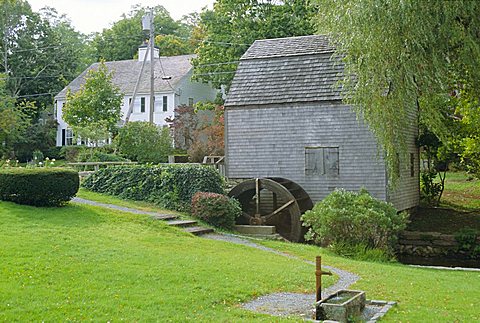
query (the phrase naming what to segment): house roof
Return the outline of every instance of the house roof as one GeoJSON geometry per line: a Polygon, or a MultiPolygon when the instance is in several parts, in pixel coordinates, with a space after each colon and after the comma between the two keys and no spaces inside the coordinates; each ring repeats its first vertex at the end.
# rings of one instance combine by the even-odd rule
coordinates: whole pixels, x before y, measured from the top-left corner
{"type": "Polygon", "coordinates": [[[307,36],[260,40],[255,41],[242,57],[228,94],[225,106],[237,106],[271,104],[341,100],[341,90],[336,84],[343,76],[343,64],[337,59],[333,58],[334,48],[330,45],[327,37],[322,35],[307,36]]]}
{"type": "MultiPolygon", "coordinates": [[[[154,63],[154,69],[155,79],[154,86],[155,92],[172,92],[176,88],[178,84],[192,69],[191,59],[196,55],[179,55],[181,56],[162,57],[154,63]],[[166,76],[172,78],[168,80],[161,79],[166,76]]],[[[138,75],[141,69],[142,63],[137,60],[126,60],[122,61],[115,61],[105,62],[109,71],[114,73],[112,80],[114,84],[118,86],[125,95],[131,95],[133,94],[138,75]]],[[[73,92],[77,92],[85,82],[85,77],[88,71],[94,69],[98,68],[100,63],[94,63],[77,77],[67,86],[63,90],[57,94],[55,98],[65,98],[68,88],[73,92]]],[[[142,76],[139,84],[138,93],[149,93],[150,89],[150,62],[146,62],[142,76]]]]}

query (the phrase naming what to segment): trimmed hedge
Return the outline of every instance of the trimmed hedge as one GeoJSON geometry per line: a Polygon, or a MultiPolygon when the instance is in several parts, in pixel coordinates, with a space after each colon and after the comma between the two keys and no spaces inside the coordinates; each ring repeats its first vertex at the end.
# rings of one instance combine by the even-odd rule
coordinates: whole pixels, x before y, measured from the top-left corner
{"type": "Polygon", "coordinates": [[[230,229],[234,227],[236,218],[242,214],[242,210],[239,202],[236,200],[222,194],[202,192],[196,192],[192,199],[192,215],[214,226],[230,229]]]}
{"type": "Polygon", "coordinates": [[[71,200],[77,194],[79,187],[79,177],[78,172],[70,169],[60,168],[8,168],[4,169],[0,169],[0,199],[6,201],[11,201],[20,204],[24,204],[36,206],[60,206],[71,200]]]}
{"type": "Polygon", "coordinates": [[[199,165],[166,165],[144,165],[108,167],[100,170],[92,174],[86,178],[82,185],[86,188],[92,191],[114,195],[124,199],[141,200],[153,202],[165,208],[182,211],[186,211],[190,209],[191,199],[196,192],[202,191],[218,193],[224,193],[223,186],[223,179],[216,170],[211,167],[199,165]]]}

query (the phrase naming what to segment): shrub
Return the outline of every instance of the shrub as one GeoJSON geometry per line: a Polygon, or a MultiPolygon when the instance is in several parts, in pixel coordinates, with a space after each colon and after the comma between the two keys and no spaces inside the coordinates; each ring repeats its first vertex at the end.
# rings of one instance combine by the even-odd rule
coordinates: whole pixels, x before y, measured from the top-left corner
{"type": "Polygon", "coordinates": [[[110,162],[127,161],[127,159],[112,153],[107,153],[101,150],[101,148],[87,148],[82,151],[80,151],[77,157],[77,161],[82,162],[110,162]]]}
{"type": "Polygon", "coordinates": [[[85,146],[77,145],[73,145],[69,146],[63,146],[60,151],[60,154],[69,162],[76,162],[78,159],[78,155],[86,149],[86,147],[85,146]]]}
{"type": "Polygon", "coordinates": [[[61,148],[63,147],[50,147],[50,148],[46,150],[44,155],[47,157],[49,157],[51,159],[56,159],[56,160],[64,158],[64,157],[61,152],[61,148]]]}
{"type": "Polygon", "coordinates": [[[154,202],[163,207],[183,211],[190,209],[191,200],[194,194],[200,191],[218,193],[223,193],[223,180],[216,170],[211,167],[198,165],[174,165],[143,165],[110,167],[102,169],[87,177],[83,183],[84,187],[96,192],[105,193],[128,199],[149,201],[154,202]]]}
{"type": "Polygon", "coordinates": [[[310,227],[305,238],[323,246],[330,246],[335,245],[338,253],[338,246],[352,247],[361,246],[370,249],[380,249],[392,255],[399,231],[405,229],[407,222],[407,217],[405,213],[398,213],[391,204],[373,198],[364,188],[358,193],[346,191],[342,189],[333,192],[322,201],[316,204],[312,210],[306,212],[302,217],[305,226],[310,227]]]}
{"type": "Polygon", "coordinates": [[[420,176],[420,191],[421,197],[427,204],[432,205],[438,205],[441,196],[443,191],[443,186],[441,182],[440,183],[435,181],[438,173],[434,170],[424,170],[426,171],[421,171],[420,176]]]}
{"type": "Polygon", "coordinates": [[[40,150],[36,149],[38,150],[34,150],[32,154],[32,159],[36,165],[37,164],[44,161],[44,155],[40,150]]]}
{"type": "Polygon", "coordinates": [[[64,204],[73,198],[77,192],[79,187],[79,179],[78,172],[69,169],[59,168],[11,168],[7,169],[0,169],[0,199],[17,203],[38,206],[59,206],[64,204]]]}
{"type": "Polygon", "coordinates": [[[241,215],[242,211],[241,207],[238,201],[232,198],[230,198],[222,194],[202,192],[196,192],[192,199],[192,215],[214,226],[221,227],[229,229],[234,227],[235,219],[241,215]]]}
{"type": "Polygon", "coordinates": [[[458,251],[464,251],[470,254],[472,258],[480,256],[480,245],[477,241],[477,239],[480,235],[480,231],[473,228],[464,228],[455,233],[454,237],[458,244],[458,251]]]}
{"type": "Polygon", "coordinates": [[[172,140],[170,136],[168,128],[161,128],[146,122],[130,122],[120,129],[118,135],[115,139],[116,144],[120,153],[127,158],[141,163],[145,163],[149,162],[154,163],[164,163],[168,161],[168,156],[172,151],[172,140]]]}

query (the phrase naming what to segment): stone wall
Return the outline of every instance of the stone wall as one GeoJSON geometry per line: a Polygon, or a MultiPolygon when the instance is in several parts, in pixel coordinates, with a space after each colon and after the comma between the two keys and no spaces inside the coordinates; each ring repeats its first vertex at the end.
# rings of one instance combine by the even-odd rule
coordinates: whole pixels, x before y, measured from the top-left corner
{"type": "MultiPolygon", "coordinates": [[[[473,255],[469,252],[462,250],[456,240],[454,235],[451,235],[434,232],[405,231],[399,236],[398,247],[398,254],[403,255],[426,257],[451,256],[463,258],[472,258],[473,255]]],[[[480,245],[480,237],[477,237],[477,245],[480,245]]]]}

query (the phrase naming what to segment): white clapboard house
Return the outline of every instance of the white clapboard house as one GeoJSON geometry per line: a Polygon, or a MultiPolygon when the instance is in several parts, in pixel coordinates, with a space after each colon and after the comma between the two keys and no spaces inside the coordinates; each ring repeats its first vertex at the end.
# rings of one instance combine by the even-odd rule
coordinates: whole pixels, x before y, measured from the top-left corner
{"type": "MultiPolygon", "coordinates": [[[[191,80],[193,69],[191,60],[196,55],[185,55],[165,57],[159,57],[158,49],[155,49],[154,56],[154,123],[160,126],[166,125],[166,117],[174,117],[174,109],[180,105],[191,105],[199,101],[214,101],[217,91],[207,84],[196,82],[191,80]]],[[[138,52],[138,59],[118,61],[110,61],[105,63],[109,71],[113,73],[113,83],[120,88],[124,96],[121,109],[122,115],[122,120],[125,120],[138,78],[147,49],[147,45],[141,45],[138,52]]],[[[99,63],[95,63],[82,73],[60,92],[55,97],[55,117],[58,123],[56,145],[61,146],[76,144],[72,131],[62,117],[62,109],[65,103],[68,89],[74,92],[78,91],[84,83],[88,70],[98,68],[99,63]]],[[[150,55],[147,55],[147,60],[139,84],[133,108],[129,121],[149,121],[150,109],[150,55]]]]}

